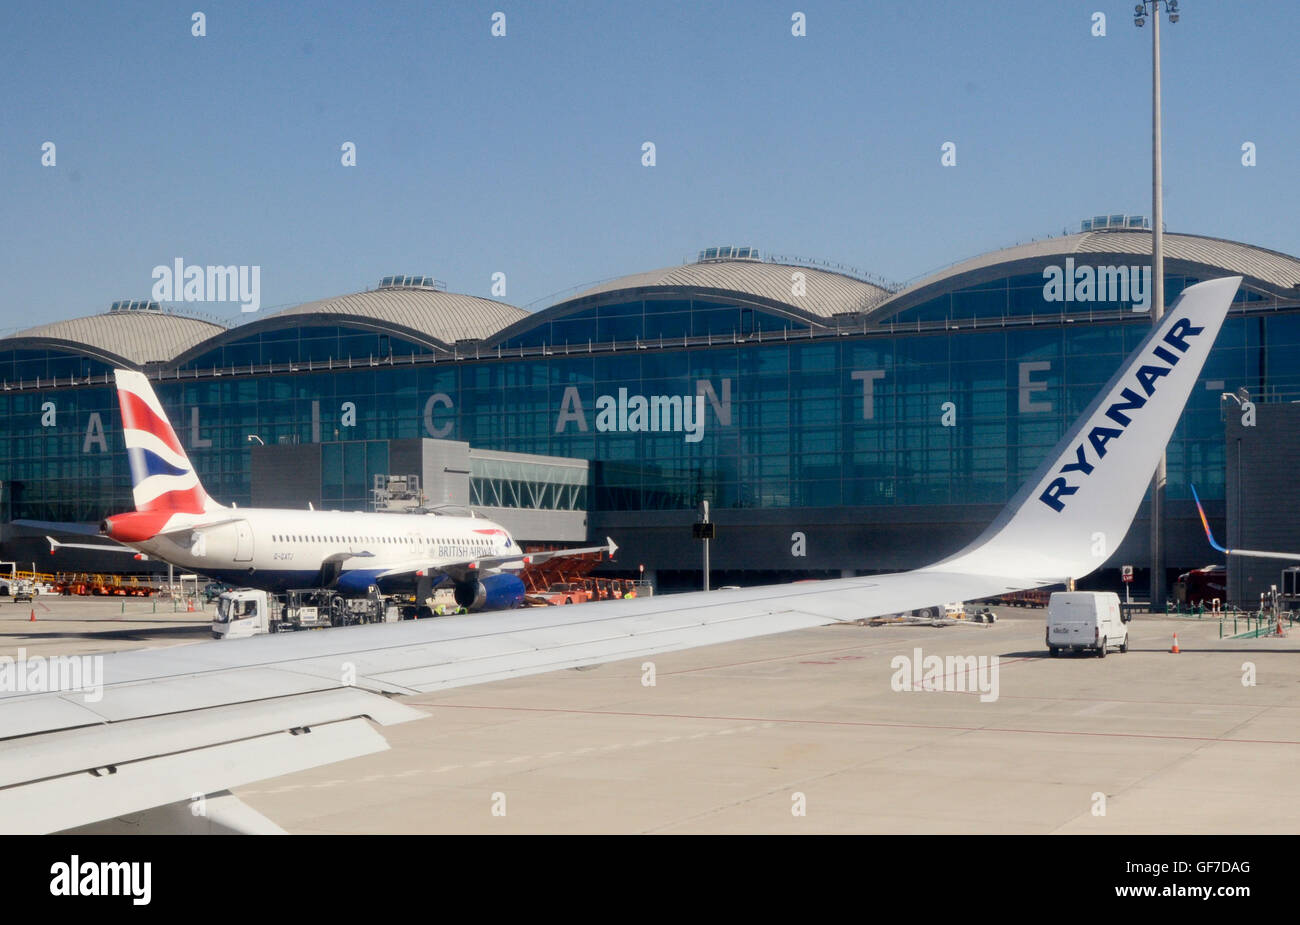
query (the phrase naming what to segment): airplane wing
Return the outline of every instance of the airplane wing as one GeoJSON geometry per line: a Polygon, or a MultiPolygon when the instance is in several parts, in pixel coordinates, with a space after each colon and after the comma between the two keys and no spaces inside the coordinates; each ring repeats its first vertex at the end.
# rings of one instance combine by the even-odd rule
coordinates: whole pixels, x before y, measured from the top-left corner
{"type": "MultiPolygon", "coordinates": [[[[26,520],[19,519],[11,522],[15,526],[34,528],[84,536],[101,536],[96,526],[91,524],[26,520]]],[[[137,550],[106,538],[108,542],[99,544],[89,543],[70,543],[59,541],[46,533],[45,538],[50,546],[50,553],[53,554],[60,548],[90,549],[102,552],[139,554],[137,550]]]]}
{"type": "MultiPolygon", "coordinates": [[[[107,542],[100,544],[62,542],[47,534],[45,538],[49,544],[52,556],[59,548],[89,549],[102,552],[135,554],[141,558],[148,558],[133,547],[121,543],[106,536],[97,528],[90,525],[18,520],[12,523],[21,526],[51,528],[64,532],[103,537],[107,542]]],[[[187,524],[158,531],[156,535],[180,535],[214,528],[236,522],[243,518],[232,516],[216,520],[208,521],[198,526],[187,524]]]]}
{"type": "Polygon", "coordinates": [[[86,523],[30,520],[26,519],[16,519],[9,522],[15,526],[24,527],[44,531],[91,536],[100,536],[98,525],[86,523]]]}
{"type": "Polygon", "coordinates": [[[52,555],[60,548],[88,549],[101,552],[116,553],[129,553],[139,557],[143,556],[136,549],[110,541],[110,544],[70,543],[61,542],[46,534],[45,538],[50,546],[50,554],[52,555]]]}
{"type": "Polygon", "coordinates": [[[1214,538],[1205,513],[1195,489],[1192,485],[1191,487],[1194,499],[1210,546],[1216,550],[1225,554],[1244,557],[1278,559],[1296,562],[1300,562],[1300,553],[1291,553],[1251,550],[1235,548],[1227,548],[1219,544],[1214,538]]]}
{"type": "Polygon", "coordinates": [[[612,559],[618,548],[612,538],[607,537],[605,545],[579,548],[550,550],[530,553],[520,553],[508,556],[489,556],[470,558],[457,562],[433,562],[427,558],[412,559],[379,573],[376,578],[381,580],[395,576],[438,572],[446,575],[457,581],[462,581],[473,574],[495,569],[517,567],[544,562],[550,559],[605,552],[612,559]]]}
{"type": "Polygon", "coordinates": [[[971,546],[934,565],[912,572],[717,593],[704,592],[606,602],[588,607],[530,609],[217,642],[102,656],[102,676],[84,692],[72,689],[0,696],[0,828],[13,832],[51,832],[122,818],[141,830],[195,830],[190,802],[209,795],[220,813],[206,819],[207,830],[278,831],[274,825],[225,792],[250,782],[388,748],[377,728],[423,716],[394,697],[854,620],[1055,583],[1095,570],[1124,537],[1231,303],[1240,277],[1192,285],[1063,438],[993,524],[971,546]]]}
{"type": "MultiPolygon", "coordinates": [[[[108,538],[108,544],[70,543],[59,541],[47,534],[45,538],[50,546],[50,555],[54,554],[61,548],[86,549],[111,553],[129,553],[140,559],[148,559],[148,556],[131,547],[108,538]]],[[[199,526],[185,525],[158,531],[155,536],[174,536],[204,531],[239,521],[239,517],[229,517],[214,521],[206,522],[199,526]]],[[[370,555],[368,552],[360,555],[370,555]]]]}

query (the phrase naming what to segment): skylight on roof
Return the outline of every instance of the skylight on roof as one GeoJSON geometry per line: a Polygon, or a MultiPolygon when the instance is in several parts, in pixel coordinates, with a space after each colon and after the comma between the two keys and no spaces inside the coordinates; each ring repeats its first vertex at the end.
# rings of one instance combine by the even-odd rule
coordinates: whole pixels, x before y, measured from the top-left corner
{"type": "Polygon", "coordinates": [[[446,283],[438,280],[431,276],[423,275],[394,275],[383,277],[380,281],[378,289],[420,289],[445,291],[447,287],[446,283]]]}
{"type": "Polygon", "coordinates": [[[697,262],[706,262],[722,260],[760,260],[760,252],[758,248],[747,246],[718,246],[704,249],[698,252],[697,262]]]}

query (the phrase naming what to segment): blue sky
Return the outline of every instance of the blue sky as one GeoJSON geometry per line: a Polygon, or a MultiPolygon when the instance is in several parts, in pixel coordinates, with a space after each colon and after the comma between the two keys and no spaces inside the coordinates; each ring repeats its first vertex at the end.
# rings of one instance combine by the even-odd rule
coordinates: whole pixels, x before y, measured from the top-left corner
{"type": "MultiPolygon", "coordinates": [[[[595,280],[682,262],[707,245],[752,244],[765,252],[839,261],[901,282],[974,254],[1072,228],[1095,212],[1149,212],[1150,29],[1132,26],[1132,2],[1005,0],[991,2],[577,3],[237,3],[194,0],[189,4],[7,4],[0,16],[0,176],[0,272],[5,282],[0,331],[103,311],[114,298],[148,298],[153,266],[172,262],[260,265],[263,310],[367,288],[391,273],[432,273],[456,291],[488,296],[494,271],[507,273],[506,302],[540,308],[552,294],[595,280]],[[494,10],[506,13],[506,37],[489,35],[494,10]],[[957,144],[957,166],[939,165],[944,141],[957,144]],[[357,145],[357,167],[342,167],[340,144],[357,145]],[[791,36],[791,13],[806,13],[807,36],[791,36]],[[205,12],[207,36],[190,35],[194,9],[205,12]],[[57,145],[57,166],[41,166],[41,144],[57,145]],[[1091,35],[1093,11],[1106,13],[1107,36],[1091,35]],[[640,164],[645,140],[656,144],[656,166],[640,164]]],[[[1183,0],[1181,22],[1164,28],[1166,226],[1300,254],[1300,121],[1294,119],[1300,6],[1292,0],[1183,0]],[[1258,166],[1242,167],[1241,144],[1257,145],[1258,166]]],[[[193,306],[226,320],[241,315],[233,302],[193,306]]]]}

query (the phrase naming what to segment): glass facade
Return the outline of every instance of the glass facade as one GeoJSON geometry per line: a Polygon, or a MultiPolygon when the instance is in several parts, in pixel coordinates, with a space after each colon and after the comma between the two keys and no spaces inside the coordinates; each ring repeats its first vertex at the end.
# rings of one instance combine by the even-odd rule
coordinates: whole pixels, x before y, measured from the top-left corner
{"type": "Polygon", "coordinates": [[[237,338],[206,352],[183,364],[183,369],[204,369],[301,362],[328,362],[331,358],[347,357],[365,361],[371,357],[408,356],[415,353],[428,353],[428,349],[385,333],[359,330],[342,326],[306,326],[258,331],[244,338],[237,338]]]}
{"type": "Polygon", "coordinates": [[[470,482],[470,503],[474,506],[518,508],[535,510],[578,511],[587,510],[589,472],[585,464],[558,465],[532,461],[480,457],[471,459],[470,482]]]}
{"type": "MultiPolygon", "coordinates": [[[[268,444],[320,442],[323,501],[333,508],[365,510],[374,474],[388,471],[388,439],[426,437],[462,440],[480,448],[592,460],[591,479],[579,505],[594,511],[689,509],[707,497],[718,508],[766,508],[1004,503],[1150,328],[1140,316],[915,332],[810,332],[689,348],[668,343],[683,332],[736,331],[754,309],[712,301],[662,299],[618,302],[551,317],[505,346],[573,342],[584,331],[595,332],[591,351],[524,351],[525,356],[452,361],[392,335],[337,326],[239,332],[155,385],[209,492],[223,503],[250,504],[250,434],[268,444]],[[665,344],[621,345],[664,332],[665,344]],[[266,363],[287,364],[269,372],[246,368],[266,363]]],[[[0,472],[9,518],[90,522],[133,506],[115,393],[103,384],[34,388],[35,376],[100,376],[107,367],[81,357],[29,351],[0,352],[0,369],[24,370],[25,388],[0,391],[0,472]]],[[[1220,393],[1244,387],[1263,400],[1300,398],[1300,308],[1231,316],[1220,335],[1169,449],[1169,497],[1190,498],[1189,482],[1208,499],[1223,499],[1224,468],[1220,393]]],[[[527,480],[496,471],[478,473],[476,503],[490,504],[528,490],[527,480]]],[[[753,330],[782,330],[791,320],[757,311],[753,330]]],[[[987,290],[1011,299],[1014,276],[987,290]]]]}
{"type": "Polygon", "coordinates": [[[749,335],[757,332],[808,330],[808,324],[772,312],[713,299],[665,298],[623,301],[586,308],[549,319],[505,340],[503,347],[512,347],[600,345],[615,342],[635,342],[664,343],[690,337],[749,335]]]}
{"type": "MultiPolygon", "coordinates": [[[[1150,267],[1130,266],[1105,267],[1102,273],[1082,274],[1083,267],[1075,268],[1072,262],[1061,267],[1059,283],[1040,272],[1007,277],[950,291],[899,312],[890,319],[897,325],[920,322],[952,322],[1050,316],[1093,311],[1097,313],[1148,311],[1150,306],[1150,267]]],[[[1187,287],[1202,280],[1195,277],[1167,274],[1165,278],[1165,300],[1168,305],[1187,287]]],[[[1262,295],[1242,287],[1234,300],[1237,305],[1262,305],[1270,301],[1262,295]]]]}
{"type": "Polygon", "coordinates": [[[369,510],[376,475],[390,475],[388,441],[378,440],[328,442],[321,445],[321,495],[322,505],[335,510],[369,510]]]}

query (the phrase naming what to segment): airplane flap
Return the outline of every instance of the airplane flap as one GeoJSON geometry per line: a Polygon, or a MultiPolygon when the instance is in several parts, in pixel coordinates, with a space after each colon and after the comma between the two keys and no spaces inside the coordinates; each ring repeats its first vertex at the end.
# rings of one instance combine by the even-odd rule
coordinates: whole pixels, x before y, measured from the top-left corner
{"type": "MultiPolygon", "coordinates": [[[[87,728],[63,729],[25,737],[0,746],[0,789],[22,783],[35,776],[32,768],[39,768],[39,777],[54,777],[96,767],[118,765],[137,760],[303,727],[363,716],[385,726],[421,718],[427,715],[386,697],[351,687],[199,710],[192,709],[142,719],[103,723],[87,728]]],[[[47,696],[23,707],[29,711],[47,702],[67,706],[68,701],[47,696]]]]}
{"type": "Polygon", "coordinates": [[[362,719],[352,719],[293,731],[287,731],[38,780],[0,790],[0,814],[7,832],[26,834],[55,832],[144,810],[164,804],[178,803],[205,794],[389,749],[388,743],[362,719]]]}
{"type": "Polygon", "coordinates": [[[60,834],[83,835],[134,835],[141,834],[196,835],[233,834],[256,835],[279,835],[288,834],[284,829],[227,791],[205,794],[200,813],[192,801],[168,804],[148,810],[65,830],[60,834]]]}

